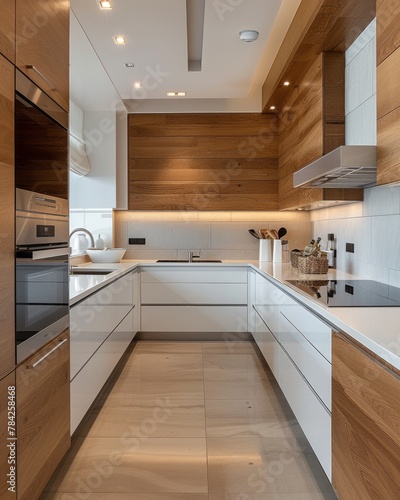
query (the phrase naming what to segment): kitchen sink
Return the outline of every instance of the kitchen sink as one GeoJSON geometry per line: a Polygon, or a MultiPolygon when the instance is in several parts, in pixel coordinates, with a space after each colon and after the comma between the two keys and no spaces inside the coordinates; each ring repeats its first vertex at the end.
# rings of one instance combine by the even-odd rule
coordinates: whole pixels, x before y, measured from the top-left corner
{"type": "Polygon", "coordinates": [[[195,259],[191,262],[188,261],[190,260],[184,260],[177,259],[161,260],[163,259],[155,261],[158,263],[221,263],[223,262],[221,260],[217,260],[211,259],[210,260],[204,259],[195,259]]]}

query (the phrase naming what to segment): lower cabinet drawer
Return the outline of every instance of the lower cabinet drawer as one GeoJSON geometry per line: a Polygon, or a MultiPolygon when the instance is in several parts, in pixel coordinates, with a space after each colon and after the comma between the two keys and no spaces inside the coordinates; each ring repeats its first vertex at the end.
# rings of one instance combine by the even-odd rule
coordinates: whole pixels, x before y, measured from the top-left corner
{"type": "Polygon", "coordinates": [[[252,333],[253,337],[270,368],[272,372],[277,380],[279,379],[279,352],[280,348],[278,342],[260,317],[256,312],[255,324],[255,328],[252,333]]]}
{"type": "Polygon", "coordinates": [[[70,314],[71,322],[71,381],[104,341],[123,319],[132,308],[132,305],[97,306],[97,311],[96,306],[83,304],[73,307],[70,314]]]}
{"type": "Polygon", "coordinates": [[[280,377],[279,384],[289,404],[320,463],[330,481],[332,476],[331,467],[331,415],[324,407],[317,398],[284,351],[280,348],[280,377]]]}
{"type": "Polygon", "coordinates": [[[214,305],[247,304],[247,284],[237,283],[214,283],[211,285],[207,283],[175,283],[169,282],[165,283],[141,283],[141,304],[212,304],[214,305]]]}
{"type": "Polygon", "coordinates": [[[289,322],[285,316],[281,313],[281,321],[280,342],[300,371],[330,411],[331,411],[331,365],[309,341],[289,322]]]}
{"type": "Polygon", "coordinates": [[[289,297],[287,303],[281,306],[280,310],[284,315],[322,355],[331,363],[332,330],[330,326],[329,326],[299,304],[290,298],[289,297]]]}
{"type": "Polygon", "coordinates": [[[247,306],[147,306],[145,305],[141,307],[141,332],[247,332],[247,306]]]}
{"type": "Polygon", "coordinates": [[[134,308],[109,336],[83,367],[71,382],[71,434],[74,432],[95,399],[135,335],[133,330],[134,318],[134,308]]]}

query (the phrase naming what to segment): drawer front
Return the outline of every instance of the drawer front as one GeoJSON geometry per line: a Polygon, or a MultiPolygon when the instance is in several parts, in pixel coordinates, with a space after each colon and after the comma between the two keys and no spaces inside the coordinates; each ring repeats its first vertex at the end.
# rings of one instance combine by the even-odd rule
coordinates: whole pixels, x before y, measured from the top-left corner
{"type": "Polygon", "coordinates": [[[311,389],[301,376],[291,361],[282,349],[280,349],[280,377],[279,384],[286,398],[302,429],[329,479],[332,477],[331,468],[331,416],[315,396],[311,389]]]}
{"type": "MultiPolygon", "coordinates": [[[[131,306],[119,306],[105,307],[96,314],[90,314],[92,306],[81,306],[79,305],[71,309],[71,381],[110,334],[120,323],[130,311],[131,306]]],[[[131,325],[131,331],[133,331],[133,325],[131,325]]]]}
{"type": "Polygon", "coordinates": [[[83,301],[82,304],[89,305],[105,305],[122,304],[133,305],[134,300],[133,291],[133,274],[130,273],[111,283],[92,295],[83,301]]]}
{"type": "Polygon", "coordinates": [[[211,284],[207,283],[178,283],[170,282],[166,283],[141,283],[141,304],[239,304],[243,305],[247,304],[247,284],[240,284],[236,283],[226,284],[215,283],[211,284]]]}
{"type": "Polygon", "coordinates": [[[282,315],[281,320],[280,342],[291,358],[308,382],[331,412],[331,365],[308,341],[301,333],[297,331],[291,323],[282,315]]]}
{"type": "Polygon", "coordinates": [[[29,500],[39,498],[40,494],[70,445],[69,416],[70,394],[69,371],[69,335],[66,331],[18,367],[16,371],[17,415],[17,467],[18,473],[17,482],[18,498],[22,500],[29,500]]]}
{"type": "Polygon", "coordinates": [[[280,309],[282,313],[309,342],[331,363],[332,331],[330,327],[299,304],[292,300],[291,300],[289,304],[282,305],[280,309]]]}
{"type": "Polygon", "coordinates": [[[146,332],[247,332],[247,306],[141,306],[141,331],[146,332]]]}
{"type": "Polygon", "coordinates": [[[258,274],[256,275],[255,294],[255,305],[256,309],[270,330],[277,336],[279,331],[279,309],[280,305],[286,303],[288,299],[287,295],[282,292],[279,288],[269,281],[258,274]]]}
{"type": "Polygon", "coordinates": [[[247,283],[247,267],[208,267],[204,265],[200,265],[193,267],[186,266],[184,267],[158,267],[146,268],[141,271],[141,283],[175,282],[188,283],[247,283]]]}
{"type": "Polygon", "coordinates": [[[77,375],[71,382],[71,434],[74,432],[107,380],[120,359],[122,355],[135,335],[132,331],[132,326],[134,319],[134,310],[132,310],[121,323],[118,327],[105,341],[77,375]]]}
{"type": "Polygon", "coordinates": [[[279,352],[280,348],[278,343],[276,339],[264,323],[258,314],[256,314],[256,320],[255,330],[252,334],[255,341],[268,364],[272,372],[277,380],[279,379],[279,352]]]}

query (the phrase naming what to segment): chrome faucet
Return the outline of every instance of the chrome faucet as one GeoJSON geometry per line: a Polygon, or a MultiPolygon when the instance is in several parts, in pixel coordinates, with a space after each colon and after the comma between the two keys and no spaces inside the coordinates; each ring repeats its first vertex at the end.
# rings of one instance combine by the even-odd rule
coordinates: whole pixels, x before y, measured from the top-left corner
{"type": "Polygon", "coordinates": [[[70,233],[69,238],[69,242],[73,234],[80,232],[84,232],[85,233],[89,236],[91,244],[91,248],[94,248],[95,246],[94,238],[91,232],[88,230],[84,228],[76,228],[70,233]]]}
{"type": "Polygon", "coordinates": [[[189,251],[188,254],[188,261],[189,263],[193,262],[193,259],[199,259],[200,257],[200,255],[194,255],[194,252],[193,251],[189,251]]]}

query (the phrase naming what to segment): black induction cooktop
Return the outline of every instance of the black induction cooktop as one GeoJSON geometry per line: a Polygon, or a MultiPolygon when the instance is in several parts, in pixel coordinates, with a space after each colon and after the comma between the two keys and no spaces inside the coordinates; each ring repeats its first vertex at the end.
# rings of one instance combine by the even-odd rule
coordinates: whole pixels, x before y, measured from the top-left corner
{"type": "Polygon", "coordinates": [[[330,280],[287,280],[287,283],[302,291],[326,305],[330,307],[388,307],[395,306],[400,307],[400,288],[375,281],[369,280],[330,280]]]}

